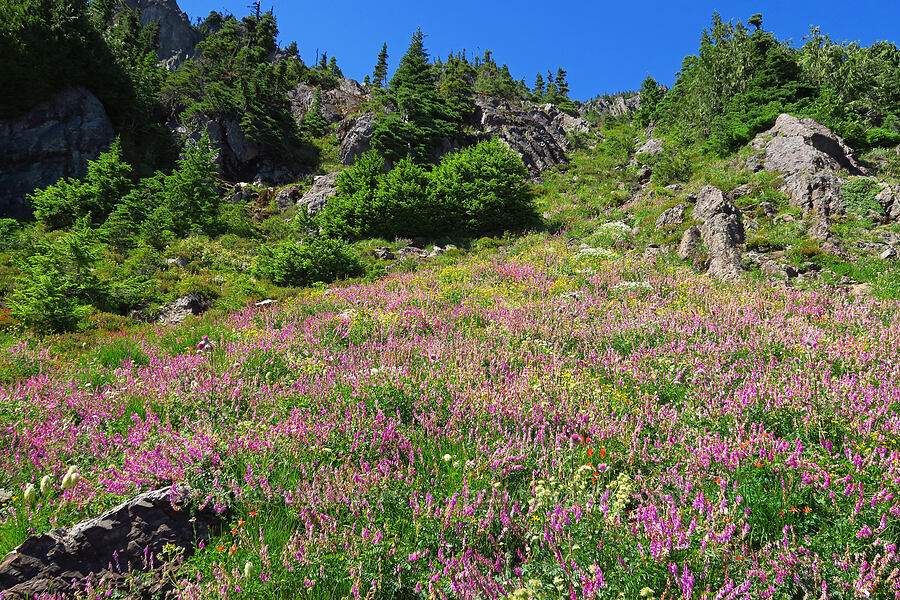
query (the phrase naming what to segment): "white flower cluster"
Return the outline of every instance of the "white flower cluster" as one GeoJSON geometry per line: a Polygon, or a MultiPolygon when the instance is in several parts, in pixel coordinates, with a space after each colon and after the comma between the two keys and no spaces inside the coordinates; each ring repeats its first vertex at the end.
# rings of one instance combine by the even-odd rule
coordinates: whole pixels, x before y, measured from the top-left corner
{"type": "Polygon", "coordinates": [[[621,290],[634,290],[638,289],[647,290],[651,290],[652,286],[648,282],[644,281],[623,281],[614,285],[611,289],[616,291],[621,290]]]}
{"type": "Polygon", "coordinates": [[[623,472],[618,475],[616,481],[611,482],[609,487],[615,490],[611,507],[608,518],[613,519],[621,513],[628,501],[633,490],[633,482],[628,474],[623,472]]]}
{"type": "Polygon", "coordinates": [[[605,248],[596,248],[588,247],[579,249],[578,256],[583,257],[587,256],[590,257],[597,257],[603,259],[614,259],[618,257],[617,253],[612,250],[605,248]]]}
{"type": "Polygon", "coordinates": [[[620,221],[614,221],[605,223],[598,228],[598,232],[608,235],[618,237],[624,237],[631,234],[631,227],[620,221]]]}

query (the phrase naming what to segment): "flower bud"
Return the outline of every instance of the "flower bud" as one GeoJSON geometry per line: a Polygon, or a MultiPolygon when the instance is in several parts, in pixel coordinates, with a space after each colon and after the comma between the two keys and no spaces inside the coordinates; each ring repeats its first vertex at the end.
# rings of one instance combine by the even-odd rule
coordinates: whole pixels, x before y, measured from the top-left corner
{"type": "Polygon", "coordinates": [[[444,454],[443,457],[444,462],[450,462],[452,458],[453,457],[449,454],[444,454]]]}
{"type": "Polygon", "coordinates": [[[48,474],[43,477],[40,481],[40,491],[42,495],[47,495],[51,490],[53,486],[51,476],[48,474]]]}
{"type": "Polygon", "coordinates": [[[244,566],[243,573],[244,577],[248,579],[253,576],[254,572],[254,566],[251,561],[247,561],[244,566]]]}
{"type": "Polygon", "coordinates": [[[37,494],[37,491],[33,483],[29,483],[26,487],[23,495],[25,502],[29,504],[33,504],[37,494]]]}

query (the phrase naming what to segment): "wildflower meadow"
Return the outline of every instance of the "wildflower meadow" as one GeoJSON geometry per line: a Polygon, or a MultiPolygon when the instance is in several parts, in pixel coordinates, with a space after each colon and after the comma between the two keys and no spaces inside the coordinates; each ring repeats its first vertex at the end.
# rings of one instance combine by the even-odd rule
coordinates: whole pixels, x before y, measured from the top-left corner
{"type": "MultiPolygon", "coordinates": [[[[0,555],[32,533],[72,524],[147,489],[185,481],[230,524],[194,550],[160,555],[177,598],[422,598],[787,599],[900,598],[900,321],[895,303],[830,291],[798,291],[763,283],[720,283],[676,265],[606,248],[581,247],[561,237],[527,236],[491,253],[451,258],[413,272],[396,272],[378,281],[313,289],[280,304],[195,320],[173,329],[145,326],[76,351],[57,350],[36,338],[23,338],[2,360],[23,372],[0,386],[0,485],[14,491],[0,535],[0,555]]],[[[102,582],[92,584],[85,597],[107,597],[102,582]]]]}

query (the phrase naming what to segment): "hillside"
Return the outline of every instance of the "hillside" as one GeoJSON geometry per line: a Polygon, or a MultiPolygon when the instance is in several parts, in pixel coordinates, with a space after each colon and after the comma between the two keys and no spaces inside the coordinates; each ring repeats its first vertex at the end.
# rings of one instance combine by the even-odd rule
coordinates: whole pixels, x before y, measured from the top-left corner
{"type": "Polygon", "coordinates": [[[756,14],[745,25],[715,16],[670,90],[648,77],[640,91],[576,102],[567,97],[564,69],[529,88],[492,55],[429,57],[419,30],[391,75],[381,55],[364,83],[345,78],[334,59],[307,67],[291,47],[278,47],[275,16],[257,9],[242,19],[214,13],[195,27],[172,0],[62,5],[30,0],[29,9],[2,22],[22,57],[35,52],[26,35],[51,36],[37,11],[75,10],[50,47],[81,62],[111,57],[102,86],[89,68],[4,100],[0,144],[18,157],[0,177],[6,215],[0,228],[0,600],[18,598],[573,598],[712,599],[900,598],[900,373],[897,369],[900,287],[900,53],[893,44],[836,44],[816,30],[800,48],[774,38],[756,14]],[[41,176],[49,181],[25,196],[20,191],[41,176]]]}

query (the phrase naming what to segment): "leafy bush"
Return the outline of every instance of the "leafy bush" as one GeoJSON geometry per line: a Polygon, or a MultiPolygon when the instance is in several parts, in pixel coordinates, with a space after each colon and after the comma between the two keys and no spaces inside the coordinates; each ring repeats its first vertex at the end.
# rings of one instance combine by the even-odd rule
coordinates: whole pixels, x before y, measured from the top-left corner
{"type": "Polygon", "coordinates": [[[257,270],[258,274],[280,285],[305,286],[318,282],[328,283],[340,278],[361,275],[364,271],[363,266],[358,257],[341,241],[324,237],[307,238],[303,243],[291,242],[284,242],[275,247],[265,247],[261,248],[257,270]]]}
{"type": "Polygon", "coordinates": [[[90,311],[89,307],[83,306],[71,292],[71,286],[64,275],[48,256],[38,255],[29,260],[20,267],[22,274],[9,300],[11,315],[24,326],[38,333],[45,334],[76,330],[81,322],[90,311]]]}
{"type": "Polygon", "coordinates": [[[843,186],[842,193],[847,211],[858,216],[864,217],[871,212],[878,214],[884,214],[883,208],[874,198],[880,190],[880,186],[875,180],[867,178],[855,178],[850,180],[843,186]]]}
{"type": "Polygon", "coordinates": [[[374,200],[375,194],[384,177],[384,160],[376,151],[370,150],[357,158],[352,168],[339,173],[336,183],[336,195],[330,200],[318,217],[324,233],[331,236],[348,238],[361,236],[376,224],[378,216],[374,209],[374,200]]]}
{"type": "Polygon", "coordinates": [[[446,155],[432,173],[429,183],[428,192],[431,204],[443,218],[447,230],[462,228],[475,235],[490,234],[523,229],[533,225],[538,221],[526,178],[527,173],[520,157],[506,145],[495,138],[464,149],[457,153],[446,155]]]}

